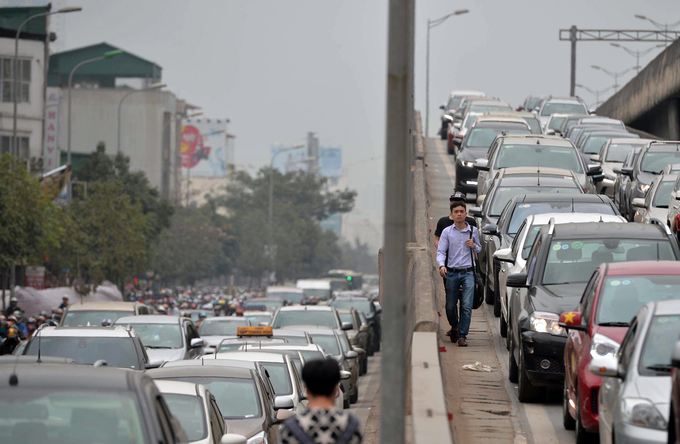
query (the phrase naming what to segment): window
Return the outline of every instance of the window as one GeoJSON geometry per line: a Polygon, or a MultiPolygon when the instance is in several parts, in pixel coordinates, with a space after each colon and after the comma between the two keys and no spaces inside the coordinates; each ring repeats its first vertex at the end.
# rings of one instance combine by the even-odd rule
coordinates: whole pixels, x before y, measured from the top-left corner
{"type": "MultiPolygon", "coordinates": [[[[18,151],[20,159],[29,160],[29,137],[17,137],[18,141],[18,151]]],[[[11,152],[11,144],[12,136],[0,136],[0,154],[6,154],[11,152]]]]}
{"type": "Polygon", "coordinates": [[[623,340],[617,356],[619,364],[621,369],[625,372],[627,368],[634,349],[637,337],[638,327],[637,319],[634,318],[631,322],[631,326],[623,340]]]}
{"type": "Polygon", "coordinates": [[[599,272],[596,270],[591,278],[590,282],[585,292],[581,305],[582,320],[581,323],[583,325],[588,325],[591,315],[596,292],[598,286],[599,278],[599,272]]]}
{"type": "MultiPolygon", "coordinates": [[[[15,73],[13,67],[13,58],[4,57],[0,59],[0,90],[2,102],[13,102],[14,83],[13,81],[15,73]]],[[[31,77],[31,60],[27,59],[18,59],[18,71],[19,87],[18,102],[29,102],[29,89],[31,77]]]]}

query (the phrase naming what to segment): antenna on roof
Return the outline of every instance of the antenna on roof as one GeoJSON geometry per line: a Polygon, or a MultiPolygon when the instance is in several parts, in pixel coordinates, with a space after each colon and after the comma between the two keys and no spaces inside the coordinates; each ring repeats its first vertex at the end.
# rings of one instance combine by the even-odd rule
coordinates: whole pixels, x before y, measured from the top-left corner
{"type": "Polygon", "coordinates": [[[41,356],[41,340],[42,332],[39,332],[38,335],[38,348],[37,363],[42,363],[41,356]]]}
{"type": "Polygon", "coordinates": [[[601,214],[600,217],[599,222],[603,222],[603,218],[601,214]]]}

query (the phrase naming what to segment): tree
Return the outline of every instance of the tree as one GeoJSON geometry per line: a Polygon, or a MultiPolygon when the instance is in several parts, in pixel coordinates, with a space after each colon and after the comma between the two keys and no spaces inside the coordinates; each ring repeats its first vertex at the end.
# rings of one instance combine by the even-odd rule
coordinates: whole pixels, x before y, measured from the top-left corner
{"type": "Polygon", "coordinates": [[[377,251],[371,251],[368,244],[362,243],[357,237],[353,245],[348,242],[343,242],[340,247],[342,254],[342,268],[348,269],[367,274],[378,274],[378,262],[377,251]]]}

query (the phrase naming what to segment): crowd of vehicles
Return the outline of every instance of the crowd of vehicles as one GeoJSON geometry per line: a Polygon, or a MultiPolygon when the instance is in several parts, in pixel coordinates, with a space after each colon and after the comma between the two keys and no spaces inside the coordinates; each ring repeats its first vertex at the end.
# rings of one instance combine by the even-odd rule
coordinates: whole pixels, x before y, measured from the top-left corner
{"type": "Polygon", "coordinates": [[[443,108],[441,135],[456,167],[456,190],[468,193],[469,212],[480,227],[482,248],[478,258],[485,285],[485,299],[499,319],[499,330],[509,350],[508,379],[516,385],[520,402],[543,402],[548,390],[563,390],[563,427],[574,431],[577,444],[598,436],[603,443],[674,443],[680,435],[680,341],[680,250],[677,233],[680,208],[680,142],[640,138],[618,120],[594,115],[578,97],[529,96],[516,111],[503,101],[475,91],[454,91],[443,108]]]}
{"type": "MultiPolygon", "coordinates": [[[[84,302],[68,306],[58,325],[43,324],[16,348],[13,355],[0,357],[0,375],[6,385],[3,390],[9,401],[0,416],[0,432],[18,442],[186,443],[257,444],[278,442],[276,435],[281,423],[305,408],[307,401],[301,378],[303,364],[315,359],[333,358],[341,370],[341,386],[335,401],[337,409],[346,409],[359,400],[359,378],[368,372],[368,357],[380,350],[381,310],[373,289],[331,291],[331,279],[298,281],[298,287],[269,287],[266,292],[225,300],[226,296],[201,292],[188,292],[177,298],[128,302],[84,302]]],[[[361,287],[361,275],[351,272],[345,282],[356,279],[361,287]]]]}

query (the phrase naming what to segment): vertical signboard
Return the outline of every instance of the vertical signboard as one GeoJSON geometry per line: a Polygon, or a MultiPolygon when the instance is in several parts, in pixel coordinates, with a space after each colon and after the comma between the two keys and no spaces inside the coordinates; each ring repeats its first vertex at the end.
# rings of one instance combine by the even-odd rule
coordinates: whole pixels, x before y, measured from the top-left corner
{"type": "Polygon", "coordinates": [[[321,147],[319,150],[320,159],[319,160],[320,171],[319,172],[322,177],[340,177],[342,174],[342,148],[335,148],[321,147]]]}
{"type": "Polygon", "coordinates": [[[44,147],[43,170],[50,171],[60,166],[60,152],[59,143],[60,137],[59,130],[61,127],[60,123],[61,111],[61,96],[60,89],[56,87],[48,87],[46,92],[44,140],[44,147]]]}
{"type": "Polygon", "coordinates": [[[25,274],[26,280],[26,286],[29,287],[40,290],[45,288],[45,267],[41,266],[37,266],[35,267],[31,266],[27,266],[25,274]]]}
{"type": "Polygon", "coordinates": [[[195,177],[227,177],[227,147],[226,120],[217,120],[201,119],[184,122],[182,126],[181,143],[182,172],[184,176],[188,174],[195,177]]]}

